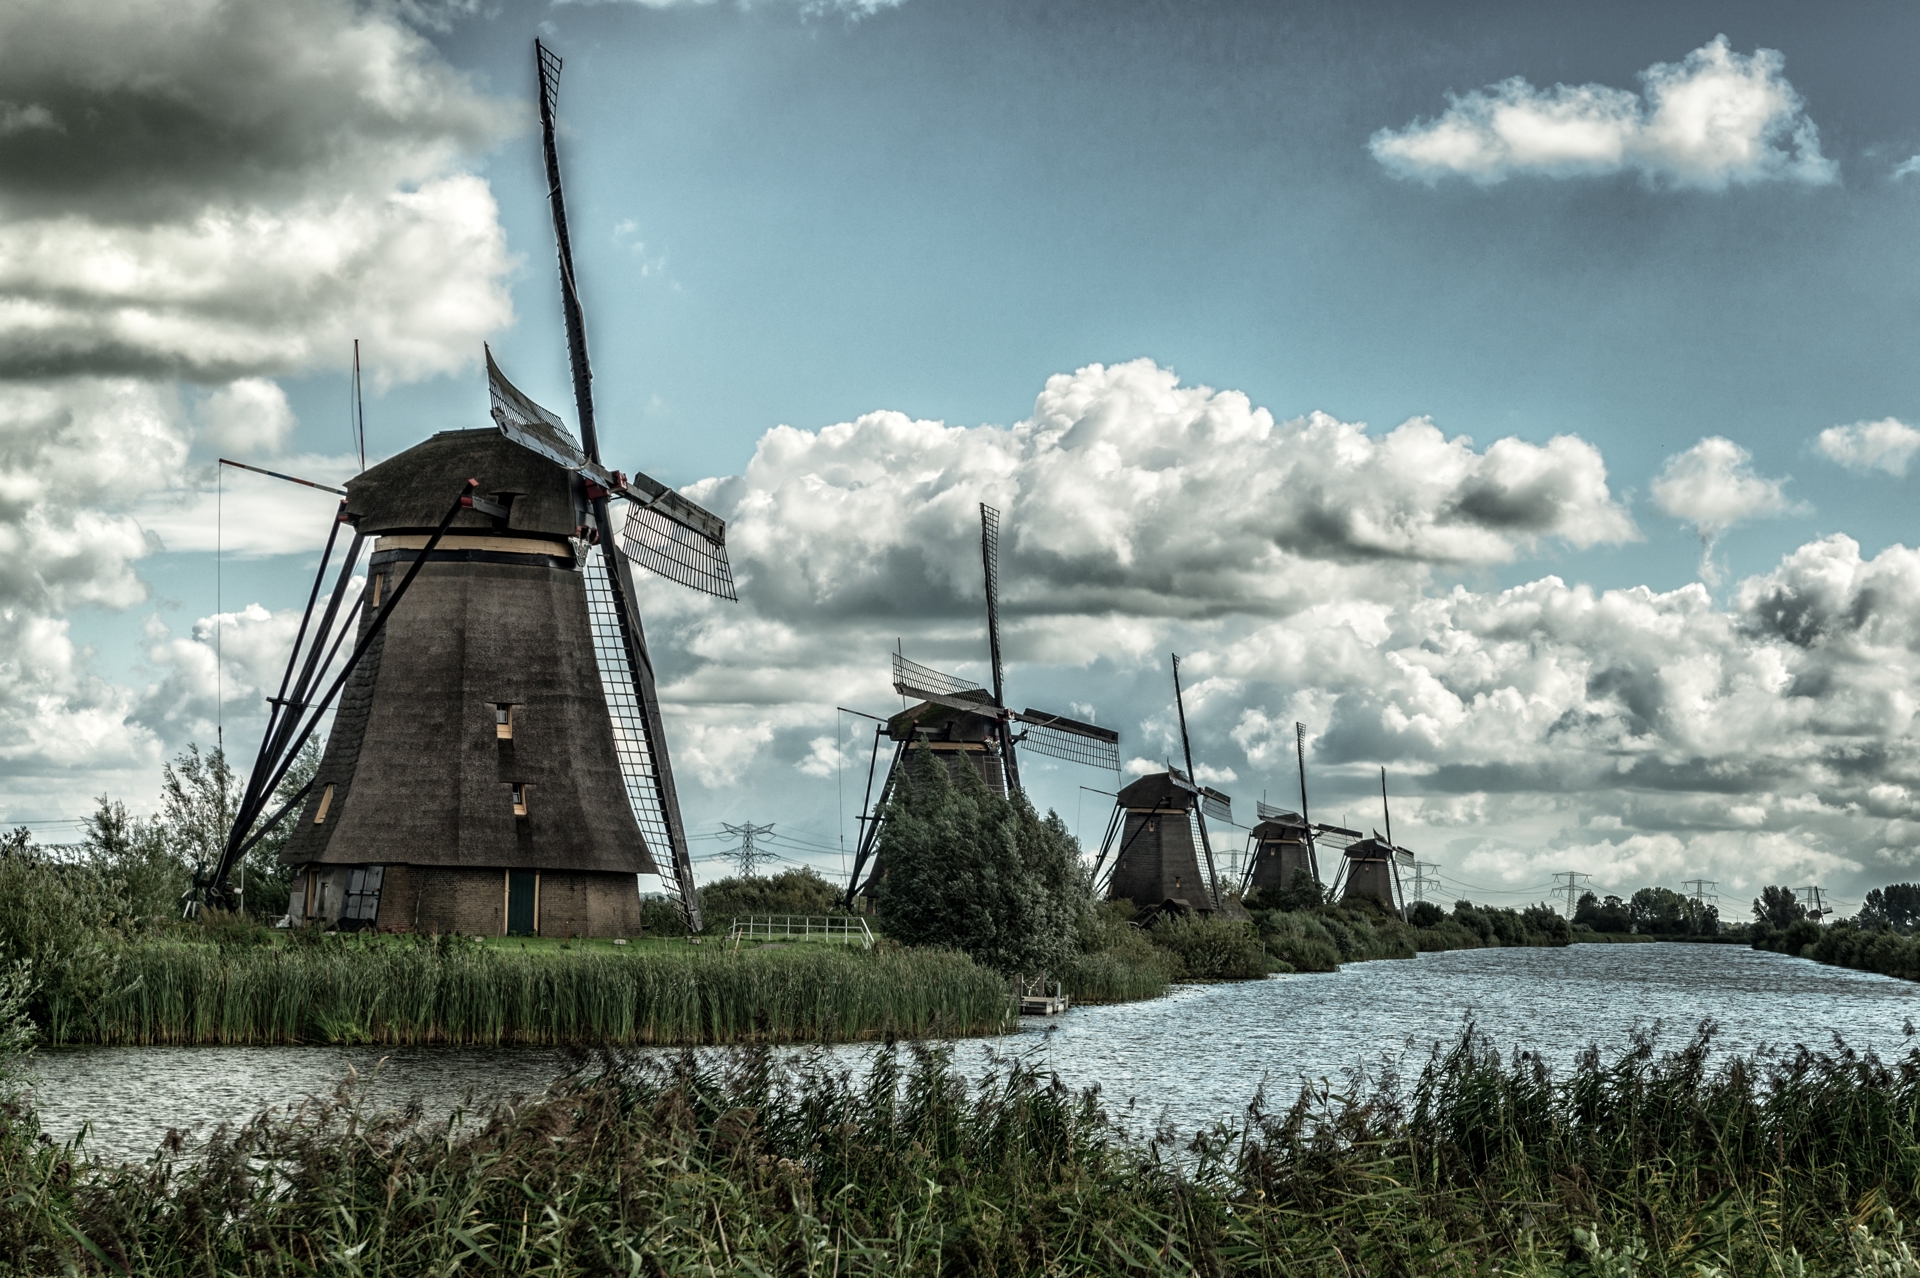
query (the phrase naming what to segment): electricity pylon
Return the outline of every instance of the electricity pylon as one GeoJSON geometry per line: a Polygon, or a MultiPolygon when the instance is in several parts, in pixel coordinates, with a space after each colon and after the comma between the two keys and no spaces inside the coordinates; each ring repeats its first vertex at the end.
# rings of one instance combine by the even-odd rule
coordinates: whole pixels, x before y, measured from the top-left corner
{"type": "Polygon", "coordinates": [[[1592,874],[1573,872],[1558,872],[1553,875],[1557,885],[1552,891],[1552,895],[1564,895],[1567,901],[1566,912],[1569,919],[1574,916],[1577,899],[1581,889],[1582,881],[1591,880],[1592,874]]]}

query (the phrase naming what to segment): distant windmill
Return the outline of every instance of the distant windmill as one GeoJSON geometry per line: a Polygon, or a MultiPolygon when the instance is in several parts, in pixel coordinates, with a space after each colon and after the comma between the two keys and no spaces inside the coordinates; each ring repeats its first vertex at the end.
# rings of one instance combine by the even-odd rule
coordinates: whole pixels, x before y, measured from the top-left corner
{"type": "Polygon", "coordinates": [[[670,766],[655,679],[635,601],[632,563],[705,594],[735,598],[722,521],[655,480],[602,467],[582,311],[571,255],[553,123],[561,61],[536,41],[542,132],[580,437],[508,382],[487,352],[492,428],[441,432],[350,480],[224,853],[201,885],[208,904],[229,904],[228,875],[244,852],[298,810],[282,858],[296,870],[290,919],[342,928],[601,935],[639,931],[638,874],[660,874],[695,932],[701,925],[685,831],[670,766]],[[341,700],[316,777],[273,814],[265,806],[336,697],[341,700]],[[353,535],[324,610],[314,613],[341,524],[353,535]],[[363,592],[349,604],[349,587],[367,539],[375,537],[363,592]],[[355,638],[344,664],[335,661],[350,632],[355,638]],[[619,526],[609,503],[627,503],[619,526]]]}
{"type": "Polygon", "coordinates": [[[1412,866],[1416,861],[1413,853],[1394,844],[1391,835],[1390,810],[1387,805],[1386,774],[1383,766],[1380,771],[1383,809],[1387,832],[1384,838],[1377,829],[1370,838],[1363,838],[1349,844],[1344,848],[1342,873],[1335,893],[1341,903],[1366,899],[1378,901],[1391,911],[1405,918],[1408,906],[1399,873],[1401,866],[1412,866]]]}
{"type": "Polygon", "coordinates": [[[1305,725],[1296,721],[1296,744],[1302,810],[1296,813],[1260,801],[1256,809],[1259,822],[1249,834],[1248,860],[1242,877],[1241,892],[1243,897],[1255,891],[1290,889],[1297,873],[1303,871],[1310,875],[1317,888],[1322,886],[1312,825],[1307,815],[1307,796],[1304,754],[1305,725]]]}
{"type": "Polygon", "coordinates": [[[1093,871],[1097,884],[1110,855],[1113,861],[1105,882],[1106,900],[1127,899],[1143,912],[1212,913],[1232,908],[1217,874],[1206,824],[1207,817],[1231,822],[1231,800],[1226,794],[1193,781],[1194,765],[1179,676],[1179,657],[1172,658],[1174,686],[1186,771],[1173,769],[1144,776],[1121,789],[1093,871]]]}
{"type": "Polygon", "coordinates": [[[899,695],[920,700],[876,727],[862,826],[845,902],[850,906],[857,896],[869,895],[884,871],[876,855],[883,811],[906,774],[906,762],[912,752],[931,752],[957,780],[962,768],[973,767],[991,792],[1004,797],[1021,789],[1016,749],[1023,747],[1047,756],[1119,772],[1118,732],[1033,708],[1013,711],[1006,702],[999,625],[999,511],[982,502],[980,512],[987,629],[992,685],[991,690],[893,654],[893,684],[899,695]],[[882,734],[895,744],[878,796],[872,792],[882,734]]]}

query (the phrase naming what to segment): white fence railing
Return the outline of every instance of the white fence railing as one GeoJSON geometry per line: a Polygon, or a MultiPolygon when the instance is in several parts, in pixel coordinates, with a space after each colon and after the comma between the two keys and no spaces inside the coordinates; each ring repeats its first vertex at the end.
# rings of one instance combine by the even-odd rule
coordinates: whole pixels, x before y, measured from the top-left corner
{"type": "Polygon", "coordinates": [[[811,941],[862,945],[872,949],[874,938],[864,918],[857,916],[750,915],[733,919],[728,937],[737,945],[743,940],[770,941],[811,941]]]}

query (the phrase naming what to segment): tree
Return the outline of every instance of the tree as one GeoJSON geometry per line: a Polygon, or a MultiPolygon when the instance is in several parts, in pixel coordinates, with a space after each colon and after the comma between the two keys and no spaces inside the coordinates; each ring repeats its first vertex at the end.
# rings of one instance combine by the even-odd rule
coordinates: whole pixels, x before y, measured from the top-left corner
{"type": "Polygon", "coordinates": [[[1076,924],[1092,900],[1075,841],[1055,812],[1042,820],[1022,794],[1005,800],[992,794],[973,768],[963,768],[957,786],[933,751],[915,750],[904,783],[897,787],[885,810],[877,849],[883,874],[875,896],[882,931],[909,944],[951,946],[1008,975],[1058,969],[1071,955],[1076,924]]]}
{"type": "Polygon", "coordinates": [[[1783,929],[1806,917],[1806,909],[1799,901],[1791,888],[1783,886],[1768,886],[1763,888],[1762,896],[1754,900],[1752,909],[1756,920],[1770,924],[1774,927],[1783,929]]]}
{"type": "Polygon", "coordinates": [[[129,928],[150,931],[179,916],[182,898],[191,885],[191,867],[169,847],[157,821],[130,816],[125,804],[102,795],[93,814],[85,819],[82,845],[91,864],[118,887],[129,928]]]}
{"type": "MultiPolygon", "coordinates": [[[[195,743],[163,766],[161,812],[153,824],[165,850],[193,873],[210,873],[222,854],[238,809],[241,788],[220,747],[203,756],[195,743]]],[[[257,842],[231,871],[232,882],[243,888],[243,905],[249,915],[266,920],[286,914],[290,892],[290,869],[279,862],[279,854],[293,831],[295,814],[291,813],[257,842]]],[[[270,816],[307,785],[317,770],[322,754],[318,738],[310,738],[296,757],[261,816],[270,816]]]]}
{"type": "Polygon", "coordinates": [[[1903,935],[1911,934],[1920,923],[1920,884],[1900,883],[1870,890],[1867,894],[1858,915],[1860,926],[1876,930],[1890,930],[1903,935]]]}
{"type": "Polygon", "coordinates": [[[1584,925],[1594,932],[1625,933],[1632,931],[1633,922],[1629,908],[1618,895],[1608,895],[1603,902],[1592,891],[1581,894],[1576,906],[1573,923],[1584,925]]]}
{"type": "Polygon", "coordinates": [[[1635,892],[1628,904],[1628,912],[1634,931],[1654,935],[1688,935],[1693,927],[1692,902],[1686,897],[1665,887],[1646,887],[1635,892]]]}

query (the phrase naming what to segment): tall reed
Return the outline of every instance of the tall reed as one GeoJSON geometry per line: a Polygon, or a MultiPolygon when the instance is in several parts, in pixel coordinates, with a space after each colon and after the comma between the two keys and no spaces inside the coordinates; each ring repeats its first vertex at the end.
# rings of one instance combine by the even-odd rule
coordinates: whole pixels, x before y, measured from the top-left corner
{"type": "Polygon", "coordinates": [[[39,1143],[30,1110],[0,1107],[0,1271],[163,1274],[716,1273],[924,1276],[940,1274],[1431,1274],[1913,1277],[1920,1267],[1899,1237],[1920,1192],[1920,1052],[1890,1063],[1840,1050],[1709,1068],[1709,1035],[1668,1056],[1640,1038],[1612,1059],[1590,1052],[1561,1078],[1525,1055],[1506,1060],[1471,1029],[1409,1081],[1361,1078],[1272,1110],[1262,1102],[1186,1142],[1129,1137],[1103,1113],[1097,1092],[1077,1093],[1017,1066],[968,1086],[937,1052],[877,1049],[862,1078],[816,1057],[783,1064],[755,1049],[722,1060],[610,1058],[545,1099],[435,1126],[356,1112],[347,1096],[291,1119],[261,1118],[184,1156],[174,1148],[137,1167],[83,1166],[76,1150],[39,1143]]]}
{"type": "Polygon", "coordinates": [[[128,947],[110,989],[83,1007],[61,1007],[50,1028],[55,1042],[106,1044],[280,1044],[322,1042],[497,1044],[700,1044],[851,1041],[888,1035],[973,1034],[999,1031],[1008,1021],[1008,988],[998,976],[955,953],[915,950],[849,953],[839,947],[809,946],[732,953],[719,946],[624,954],[601,950],[535,951],[446,940],[405,943],[381,937],[371,942],[306,946],[275,945],[223,950],[207,945],[156,943],[128,947]]]}

